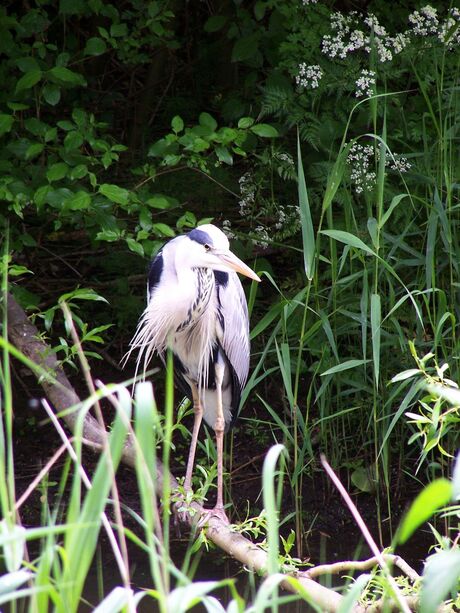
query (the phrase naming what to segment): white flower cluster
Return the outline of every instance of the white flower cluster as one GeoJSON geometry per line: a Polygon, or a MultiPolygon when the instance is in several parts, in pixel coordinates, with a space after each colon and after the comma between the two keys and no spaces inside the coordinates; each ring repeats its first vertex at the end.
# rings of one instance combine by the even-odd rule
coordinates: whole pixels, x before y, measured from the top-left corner
{"type": "Polygon", "coordinates": [[[400,173],[404,173],[408,171],[412,167],[411,163],[407,160],[407,158],[403,156],[399,156],[399,157],[392,160],[389,164],[390,169],[396,171],[400,173]]]}
{"type": "Polygon", "coordinates": [[[253,178],[250,172],[246,172],[245,174],[240,177],[239,182],[240,192],[242,197],[239,203],[239,211],[240,215],[244,217],[250,214],[253,205],[255,200],[256,186],[253,180],[253,178]]]}
{"type": "Polygon", "coordinates": [[[315,4],[319,1],[317,0],[302,0],[302,4],[305,6],[311,4],[315,4]]]}
{"type": "Polygon", "coordinates": [[[275,222],[274,226],[276,230],[281,230],[294,226],[298,225],[300,217],[300,210],[299,206],[295,205],[287,205],[286,207],[279,205],[277,209],[278,220],[275,222]]]}
{"type": "Polygon", "coordinates": [[[412,37],[421,37],[436,36],[450,51],[460,44],[460,10],[454,7],[450,8],[445,19],[439,19],[437,8],[427,5],[410,14],[408,18],[410,28],[404,32],[398,33],[394,36],[390,36],[374,14],[370,13],[364,16],[356,11],[345,14],[338,12],[331,14],[330,23],[332,33],[324,36],[322,40],[322,52],[330,58],[346,59],[349,54],[360,50],[370,54],[372,44],[375,45],[378,59],[381,63],[390,61],[410,43],[412,37]]]}
{"type": "MultiPolygon", "coordinates": [[[[371,144],[362,144],[356,141],[352,146],[347,157],[347,162],[351,167],[350,178],[353,184],[355,192],[358,194],[372,190],[375,186],[377,176],[375,171],[370,169],[375,167],[379,160],[379,149],[375,149],[371,144]]],[[[398,157],[386,159],[386,166],[392,170],[402,173],[407,172],[411,167],[410,163],[403,155],[398,157]]]]}
{"type": "Polygon", "coordinates": [[[231,226],[231,221],[226,219],[222,223],[222,229],[228,239],[232,239],[236,237],[236,236],[233,232],[231,226]]]}
{"type": "Polygon", "coordinates": [[[292,156],[288,153],[280,153],[276,154],[276,158],[277,157],[279,161],[284,162],[289,165],[292,166],[294,166],[294,161],[292,156]]]}
{"type": "Polygon", "coordinates": [[[323,71],[319,65],[308,65],[305,63],[300,63],[298,67],[299,72],[296,77],[296,81],[297,85],[303,88],[308,88],[313,89],[317,88],[321,79],[323,75],[323,71]]]}
{"type": "Polygon", "coordinates": [[[363,145],[357,142],[355,142],[350,149],[347,159],[347,163],[351,166],[351,172],[350,177],[355,189],[356,193],[360,194],[364,191],[370,191],[375,185],[376,177],[376,173],[370,170],[371,163],[374,163],[374,148],[370,145],[363,145]]]}
{"type": "Polygon", "coordinates": [[[361,75],[356,81],[356,89],[355,93],[356,97],[360,97],[365,96],[369,97],[373,95],[376,82],[376,76],[374,71],[364,69],[361,71],[361,75]]]}
{"type": "Polygon", "coordinates": [[[408,20],[412,27],[413,34],[420,36],[427,36],[438,33],[439,21],[437,14],[437,9],[428,5],[410,14],[408,20]]]}
{"type": "Polygon", "coordinates": [[[266,227],[262,225],[258,225],[254,230],[254,235],[251,237],[254,244],[266,248],[270,242],[270,237],[268,231],[266,227]]]}
{"type": "Polygon", "coordinates": [[[377,55],[380,62],[390,61],[395,53],[399,53],[403,48],[401,36],[393,37],[389,36],[374,14],[370,13],[364,18],[356,11],[352,11],[346,15],[339,12],[332,13],[330,23],[333,34],[325,35],[322,40],[322,52],[330,58],[336,58],[345,59],[350,53],[360,50],[370,53],[373,40],[377,51],[377,55]]]}

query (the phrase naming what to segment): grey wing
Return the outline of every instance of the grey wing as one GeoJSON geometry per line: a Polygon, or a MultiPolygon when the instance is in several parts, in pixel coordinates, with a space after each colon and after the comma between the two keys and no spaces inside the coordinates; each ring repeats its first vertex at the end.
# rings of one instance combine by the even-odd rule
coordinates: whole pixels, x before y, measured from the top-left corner
{"type": "Polygon", "coordinates": [[[225,285],[223,284],[218,285],[219,306],[221,315],[221,321],[223,332],[221,343],[223,349],[237,377],[242,391],[247,379],[249,370],[250,347],[249,336],[249,321],[247,305],[245,295],[240,281],[236,273],[228,273],[228,281],[225,285]]]}

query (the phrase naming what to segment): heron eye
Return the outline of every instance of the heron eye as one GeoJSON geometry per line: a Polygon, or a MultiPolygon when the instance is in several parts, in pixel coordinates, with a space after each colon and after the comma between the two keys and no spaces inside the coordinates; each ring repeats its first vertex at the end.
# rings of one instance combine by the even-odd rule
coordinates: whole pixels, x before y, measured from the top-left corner
{"type": "Polygon", "coordinates": [[[209,244],[204,244],[204,248],[206,252],[207,250],[207,252],[211,250],[211,248],[209,244]]]}

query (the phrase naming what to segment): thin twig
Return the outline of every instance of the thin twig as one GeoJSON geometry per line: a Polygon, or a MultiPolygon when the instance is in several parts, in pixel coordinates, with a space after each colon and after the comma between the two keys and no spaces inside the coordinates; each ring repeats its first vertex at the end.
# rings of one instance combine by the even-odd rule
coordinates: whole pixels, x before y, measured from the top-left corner
{"type": "MultiPolygon", "coordinates": [[[[367,570],[380,563],[375,555],[374,557],[360,561],[355,560],[343,561],[335,563],[318,565],[305,571],[306,576],[313,578],[326,574],[338,574],[355,570],[360,571],[367,570]]],[[[412,582],[416,582],[420,579],[420,575],[406,562],[399,556],[391,554],[382,554],[386,562],[394,564],[407,575],[412,582]]]]}
{"type": "Polygon", "coordinates": [[[348,493],[335,473],[327,461],[324,455],[321,455],[321,462],[328,475],[331,479],[339,491],[353,516],[364,537],[391,586],[397,601],[401,608],[406,613],[412,613],[404,597],[401,593],[392,575],[383,555],[380,551],[361,516],[357,508],[351,499],[348,493]]]}

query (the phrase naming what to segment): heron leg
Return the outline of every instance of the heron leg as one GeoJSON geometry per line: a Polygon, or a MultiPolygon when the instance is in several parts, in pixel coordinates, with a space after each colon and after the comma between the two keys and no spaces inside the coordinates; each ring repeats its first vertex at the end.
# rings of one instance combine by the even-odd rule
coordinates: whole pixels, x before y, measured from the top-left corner
{"type": "Polygon", "coordinates": [[[217,499],[215,507],[212,513],[229,522],[224,509],[223,496],[223,440],[225,425],[225,421],[223,412],[222,393],[222,385],[225,366],[219,362],[215,366],[215,373],[217,400],[217,415],[214,427],[216,439],[217,455],[217,499]]]}
{"type": "Polygon", "coordinates": [[[203,410],[197,386],[193,383],[191,386],[193,402],[194,416],[194,424],[192,434],[192,438],[190,446],[185,478],[184,485],[185,492],[191,491],[192,476],[196,449],[199,432],[203,415],[203,410]]]}

